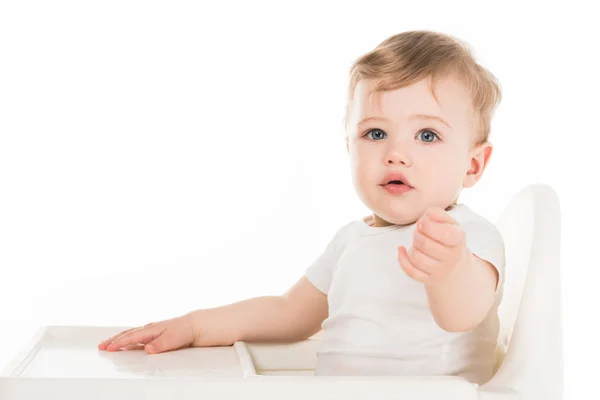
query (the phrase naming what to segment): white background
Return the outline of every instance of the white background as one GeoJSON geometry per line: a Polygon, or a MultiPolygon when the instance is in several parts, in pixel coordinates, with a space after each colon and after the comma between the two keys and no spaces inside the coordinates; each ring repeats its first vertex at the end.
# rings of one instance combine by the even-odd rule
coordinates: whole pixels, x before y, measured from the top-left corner
{"type": "Polygon", "coordinates": [[[456,35],[474,47],[476,57],[500,79],[504,98],[491,128],[495,152],[483,180],[460,199],[494,222],[510,198],[528,183],[542,182],[552,185],[560,196],[563,219],[563,299],[566,399],[583,395],[597,377],[599,323],[596,317],[599,302],[597,245],[599,219],[597,206],[599,66],[596,39],[600,32],[591,10],[553,6],[519,8],[468,4],[411,6],[398,1],[333,2],[326,4],[245,2],[205,6],[192,2],[52,2],[4,1],[0,7],[0,370],[41,325],[136,325],[255,296],[282,293],[299,278],[340,226],[367,213],[351,185],[342,129],[348,70],[353,60],[392,34],[411,29],[432,29],[456,35]]]}

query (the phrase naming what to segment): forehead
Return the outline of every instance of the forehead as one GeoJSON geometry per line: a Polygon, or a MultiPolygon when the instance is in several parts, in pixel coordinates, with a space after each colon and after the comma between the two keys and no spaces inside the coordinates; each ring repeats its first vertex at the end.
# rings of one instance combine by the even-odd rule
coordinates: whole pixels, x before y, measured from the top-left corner
{"type": "Polygon", "coordinates": [[[376,82],[372,80],[361,80],[356,87],[353,100],[352,115],[354,124],[367,117],[380,116],[392,121],[401,121],[415,114],[423,114],[440,116],[450,124],[454,129],[468,127],[473,119],[473,110],[470,98],[465,88],[457,79],[449,78],[438,79],[435,84],[435,98],[432,92],[431,79],[427,78],[409,86],[398,89],[381,92],[372,92],[376,82]]]}

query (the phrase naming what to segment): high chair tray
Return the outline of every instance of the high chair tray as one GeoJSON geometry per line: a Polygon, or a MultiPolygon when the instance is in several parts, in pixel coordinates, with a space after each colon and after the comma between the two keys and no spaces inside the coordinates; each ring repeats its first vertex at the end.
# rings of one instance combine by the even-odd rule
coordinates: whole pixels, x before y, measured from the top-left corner
{"type": "Polygon", "coordinates": [[[258,344],[238,342],[234,346],[184,349],[149,356],[142,350],[107,352],[96,349],[99,342],[128,327],[49,326],[39,330],[28,346],[5,367],[0,375],[0,399],[25,400],[42,398],[71,399],[163,399],[167,397],[181,399],[345,399],[479,399],[478,386],[458,377],[330,377],[314,376],[318,338],[287,344],[258,344]]]}

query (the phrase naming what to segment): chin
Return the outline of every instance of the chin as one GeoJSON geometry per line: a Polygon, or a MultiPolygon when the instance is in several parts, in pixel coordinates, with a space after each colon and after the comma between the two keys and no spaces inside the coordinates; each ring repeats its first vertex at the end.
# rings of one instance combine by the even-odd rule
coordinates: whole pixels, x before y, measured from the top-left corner
{"type": "Polygon", "coordinates": [[[415,207],[411,202],[403,202],[400,204],[394,204],[393,207],[388,207],[392,204],[388,204],[387,207],[381,207],[380,203],[378,207],[371,208],[379,217],[392,224],[399,225],[410,225],[418,221],[422,213],[420,209],[415,207]]]}

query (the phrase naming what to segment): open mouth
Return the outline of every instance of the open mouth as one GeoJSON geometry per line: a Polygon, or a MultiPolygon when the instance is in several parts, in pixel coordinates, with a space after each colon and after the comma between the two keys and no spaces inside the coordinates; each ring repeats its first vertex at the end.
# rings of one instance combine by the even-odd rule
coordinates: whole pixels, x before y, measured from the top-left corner
{"type": "Polygon", "coordinates": [[[392,180],[385,184],[381,185],[384,187],[403,187],[410,188],[412,187],[403,181],[399,180],[392,180]]]}
{"type": "Polygon", "coordinates": [[[403,172],[399,171],[389,171],[381,178],[383,178],[380,182],[380,186],[388,192],[394,194],[402,194],[407,192],[413,189],[412,185],[408,181],[408,179],[403,172]]]}
{"type": "Polygon", "coordinates": [[[386,184],[382,184],[381,186],[388,192],[395,195],[400,195],[405,193],[411,190],[413,188],[402,180],[391,180],[386,184]]]}

